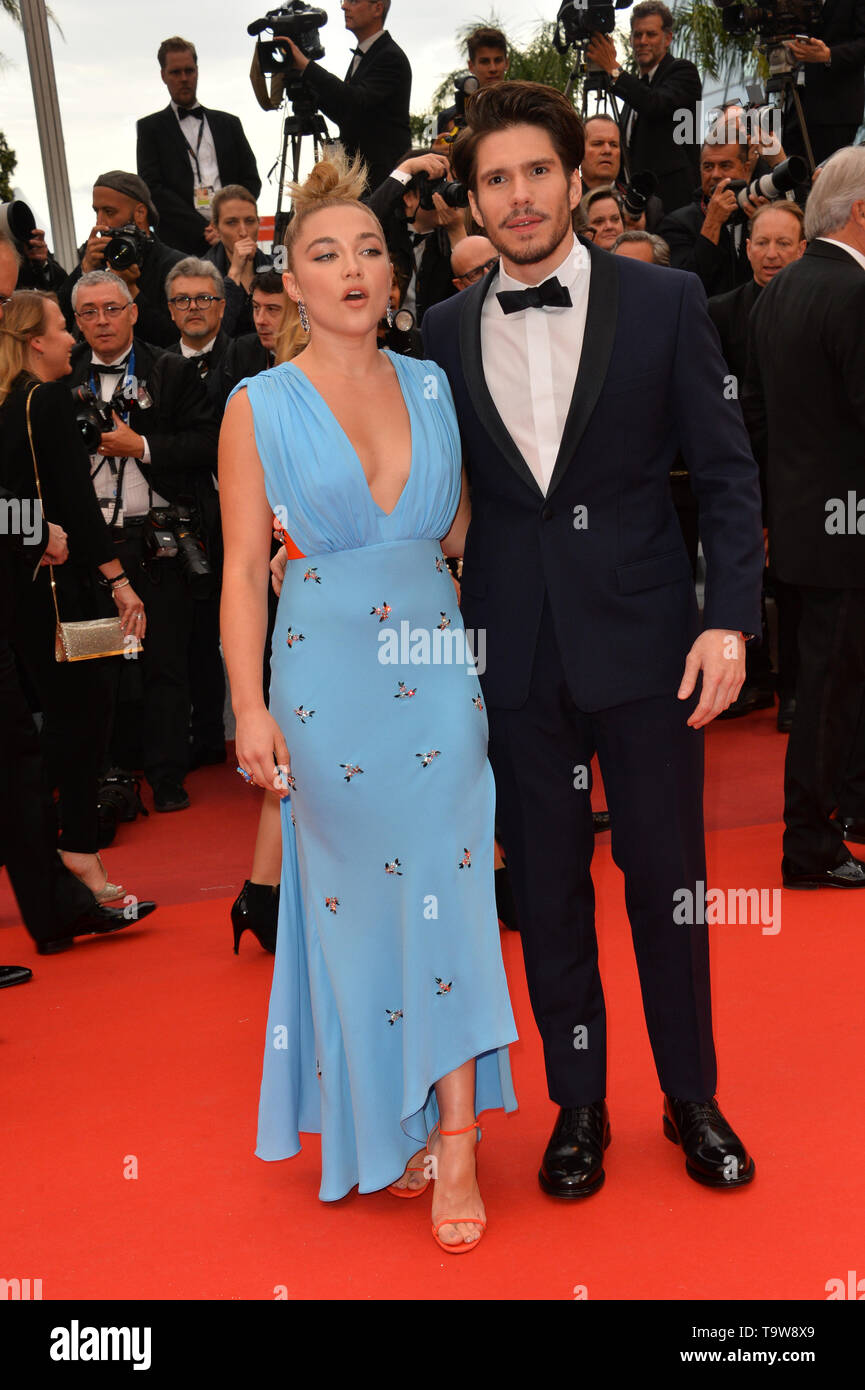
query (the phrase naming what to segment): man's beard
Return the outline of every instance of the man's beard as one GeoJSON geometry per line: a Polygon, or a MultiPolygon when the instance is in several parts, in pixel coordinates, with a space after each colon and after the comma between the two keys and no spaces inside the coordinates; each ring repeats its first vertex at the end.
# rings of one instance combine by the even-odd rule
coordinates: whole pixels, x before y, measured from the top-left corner
{"type": "MultiPolygon", "coordinates": [[[[486,232],[494,247],[515,265],[529,265],[539,263],[547,259],[561,244],[572,227],[572,214],[569,207],[560,220],[554,223],[550,220],[546,225],[539,228],[538,232],[546,232],[541,242],[533,245],[526,244],[522,246],[510,247],[500,238],[508,231],[505,227],[486,232]]],[[[532,210],[526,210],[525,216],[532,215],[532,210]]]]}

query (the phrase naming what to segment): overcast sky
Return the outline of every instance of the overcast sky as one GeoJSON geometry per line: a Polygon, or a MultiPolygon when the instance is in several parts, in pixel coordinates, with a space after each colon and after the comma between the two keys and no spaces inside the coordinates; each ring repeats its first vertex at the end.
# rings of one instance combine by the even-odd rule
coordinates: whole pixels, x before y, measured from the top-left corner
{"type": "MultiPolygon", "coordinates": [[[[82,242],[92,225],[91,196],[94,175],[112,168],[135,169],[135,120],[166,105],[169,96],[160,79],[156,53],[161,39],[178,32],[196,44],[199,58],[199,97],[203,104],[238,114],[256,155],[263,184],[260,212],[273,213],[276,201],[275,186],[267,184],[267,174],[280,152],[281,115],[258,107],[248,79],[254,41],[246,33],[247,24],[276,6],[273,0],[256,9],[233,0],[145,0],[145,4],[123,0],[51,0],[64,35],[52,26],[51,35],[77,236],[82,242]]],[[[387,28],[409,57],[413,68],[412,112],[426,111],[441,77],[463,61],[453,34],[464,23],[488,18],[493,5],[455,0],[393,0],[387,28]]],[[[49,228],[40,154],[23,34],[7,16],[0,17],[0,50],[8,64],[0,73],[0,126],[19,160],[12,182],[22,197],[33,206],[38,224],[49,228]]],[[[518,42],[529,37],[541,20],[555,18],[558,0],[498,0],[494,7],[503,26],[518,42]]],[[[322,65],[340,76],[346,72],[352,43],[336,0],[317,0],[330,17],[322,32],[326,55],[322,65]]]]}

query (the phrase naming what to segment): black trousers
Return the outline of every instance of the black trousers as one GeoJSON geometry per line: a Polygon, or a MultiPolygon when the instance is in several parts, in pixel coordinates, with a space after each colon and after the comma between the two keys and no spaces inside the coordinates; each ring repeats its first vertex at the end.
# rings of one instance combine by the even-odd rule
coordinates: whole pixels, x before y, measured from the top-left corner
{"type": "Polygon", "coordinates": [[[606,1028],[604,998],[598,966],[591,864],[594,842],[590,800],[590,762],[598,754],[611,820],[613,858],[625,876],[626,897],[647,1025],[661,1088],[680,1099],[706,1100],[716,1093],[716,1062],[712,1034],[707,928],[673,921],[677,890],[701,891],[706,879],[702,803],[703,735],[685,725],[697,699],[680,703],[673,694],[589,714],[577,708],[566,685],[548,603],[543,614],[528,700],[519,711],[488,707],[491,761],[496,779],[497,815],[518,912],[529,991],[543,1045],[550,1097],[562,1107],[590,1104],[606,1095],[606,1028]],[[579,1025],[585,1025],[587,1046],[577,1047],[579,1025]]]}
{"type": "Polygon", "coordinates": [[[191,707],[191,744],[213,750],[221,750],[225,744],[224,712],[226,693],[225,675],[220,647],[220,609],[223,563],[223,551],[218,501],[214,501],[212,522],[203,533],[206,545],[207,558],[214,576],[214,592],[210,597],[194,599],[192,629],[189,651],[189,676],[191,707]]]}
{"type": "Polygon", "coordinates": [[[112,762],[124,767],[141,767],[152,786],[164,780],[181,783],[188,769],[190,712],[189,657],[195,603],[177,558],[155,558],[144,555],[144,526],[124,526],[122,536],[117,536],[117,555],[145,607],[147,622],[143,654],[135,659],[117,661],[118,694],[115,726],[111,749],[112,762]]]}
{"type": "Polygon", "coordinates": [[[839,590],[800,586],[799,657],[795,713],[787,751],[784,788],[784,869],[790,872],[813,872],[836,866],[850,857],[839,830],[829,817],[844,797],[844,782],[854,768],[865,697],[865,589],[839,590]]]}
{"type": "MultiPolygon", "coordinates": [[[[71,663],[55,661],[55,613],[48,591],[47,571],[36,581],[40,586],[23,596],[17,610],[14,631],[14,652],[30,683],[43,717],[41,740],[42,757],[49,786],[58,790],[61,831],[59,847],[69,852],[94,853],[98,850],[98,780],[104,768],[112,718],[116,657],[71,663]]],[[[68,617],[61,592],[60,608],[62,618],[68,617]]]]}
{"type": "Polygon", "coordinates": [[[45,777],[36,728],[20,686],[11,649],[5,641],[0,641],[0,864],[5,864],[25,927],[37,942],[62,935],[76,918],[95,907],[95,900],[84,884],[64,867],[57,853],[57,817],[45,777]]]}

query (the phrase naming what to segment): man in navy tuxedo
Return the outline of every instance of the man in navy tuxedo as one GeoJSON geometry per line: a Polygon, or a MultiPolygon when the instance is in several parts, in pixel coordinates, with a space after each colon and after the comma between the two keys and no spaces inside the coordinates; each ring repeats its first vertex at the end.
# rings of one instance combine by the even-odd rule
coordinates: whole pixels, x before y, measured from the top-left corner
{"type": "Polygon", "coordinates": [[[538,1177],[545,1192],[568,1199],[598,1191],[610,1132],[607,1108],[605,1016],[594,923],[590,763],[597,752],[611,818],[613,857],[622,870],[649,1035],[664,1098],[663,1132],[684,1148],[689,1176],[708,1185],[731,1189],[751,1182],[755,1163],[718,1108],[704,899],[706,872],[702,814],[703,728],[738,695],[745,672],[745,637],[758,631],[763,553],[758,476],[738,404],[724,398],[725,366],[697,277],[609,254],[574,236],[571,215],[579,203],[583,124],[562,94],[534,83],[506,82],[477,93],[452,154],[454,173],[468,186],[472,213],[501,255],[500,266],[462,294],[428,310],[423,327],[426,354],[446,370],[459,417],[473,502],[461,585],[465,627],[486,632],[485,694],[500,827],[516,899],[530,995],[543,1042],[550,1096],[561,1108],[538,1177]],[[708,571],[701,632],[690,566],[669,489],[669,471],[678,449],[688,458],[708,571]]]}

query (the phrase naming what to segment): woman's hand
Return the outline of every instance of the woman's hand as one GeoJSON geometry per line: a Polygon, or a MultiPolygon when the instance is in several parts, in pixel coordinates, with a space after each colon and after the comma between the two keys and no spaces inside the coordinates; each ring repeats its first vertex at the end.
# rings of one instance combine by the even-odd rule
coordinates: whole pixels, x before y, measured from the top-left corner
{"type": "Polygon", "coordinates": [[[68,537],[64,529],[57,524],[48,522],[47,524],[49,535],[48,543],[40,561],[41,566],[52,564],[58,565],[64,563],[68,558],[68,537]]]}
{"type": "Polygon", "coordinates": [[[121,619],[121,628],[125,635],[131,635],[137,638],[143,638],[146,628],[146,616],[144,610],[143,602],[129,583],[112,588],[112,595],[121,619]]]}
{"type": "Polygon", "coordinates": [[[284,580],[288,557],[286,548],[283,544],[270,561],[271,582],[275,595],[279,598],[284,580]]]}
{"type": "Polygon", "coordinates": [[[282,797],[291,790],[289,753],[282,732],[273,716],[263,706],[256,711],[237,716],[235,742],[238,767],[250,775],[255,784],[282,797]]]}

